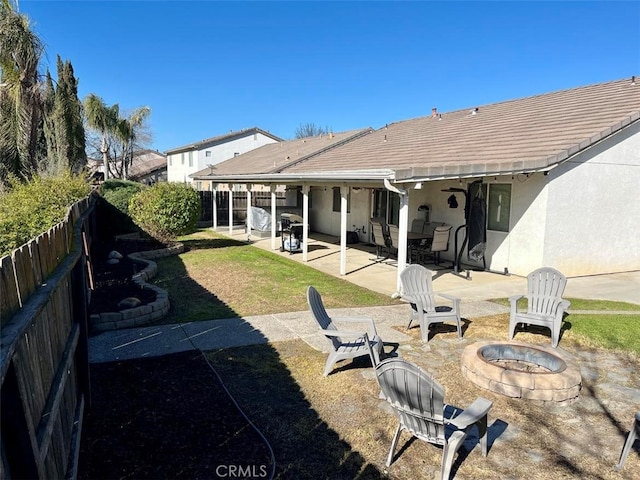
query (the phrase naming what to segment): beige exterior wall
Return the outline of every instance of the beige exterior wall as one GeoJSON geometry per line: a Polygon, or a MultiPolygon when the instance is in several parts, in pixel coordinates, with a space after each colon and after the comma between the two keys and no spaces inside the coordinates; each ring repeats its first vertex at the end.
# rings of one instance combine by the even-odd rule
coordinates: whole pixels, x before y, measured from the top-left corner
{"type": "Polygon", "coordinates": [[[567,275],[574,276],[640,270],[640,125],[635,125],[590,149],[575,159],[562,165],[549,173],[549,203],[543,263],[555,267],[567,275]]]}
{"type": "MultiPolygon", "coordinates": [[[[323,186],[312,186],[312,207],[310,211],[310,220],[311,230],[335,236],[340,236],[340,212],[333,212],[333,194],[332,187],[337,185],[327,185],[326,192],[323,186]]],[[[361,242],[368,242],[370,237],[369,233],[369,221],[371,213],[371,192],[370,188],[356,187],[351,189],[351,195],[350,212],[347,218],[347,230],[351,231],[357,228],[361,229],[364,225],[366,233],[360,232],[359,237],[361,242]]]]}

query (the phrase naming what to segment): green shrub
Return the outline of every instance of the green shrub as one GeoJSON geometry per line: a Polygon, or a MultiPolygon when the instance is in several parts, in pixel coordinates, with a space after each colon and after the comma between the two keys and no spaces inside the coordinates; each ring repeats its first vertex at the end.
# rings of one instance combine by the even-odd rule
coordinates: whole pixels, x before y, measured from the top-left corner
{"type": "Polygon", "coordinates": [[[135,223],[152,236],[163,241],[173,240],[176,236],[188,233],[194,228],[201,214],[200,198],[197,192],[189,185],[174,183],[158,183],[141,191],[132,197],[129,207],[130,214],[135,223]]]}
{"type": "Polygon", "coordinates": [[[0,195],[0,256],[6,255],[30,240],[45,232],[53,226],[62,221],[71,205],[89,194],[91,187],[82,177],[68,174],[54,177],[35,177],[25,184],[15,180],[10,183],[9,189],[0,195]]]}
{"type": "Polygon", "coordinates": [[[137,193],[145,187],[143,184],[125,180],[111,179],[105,181],[100,188],[100,192],[103,198],[123,213],[129,215],[129,203],[131,198],[137,193]]]}

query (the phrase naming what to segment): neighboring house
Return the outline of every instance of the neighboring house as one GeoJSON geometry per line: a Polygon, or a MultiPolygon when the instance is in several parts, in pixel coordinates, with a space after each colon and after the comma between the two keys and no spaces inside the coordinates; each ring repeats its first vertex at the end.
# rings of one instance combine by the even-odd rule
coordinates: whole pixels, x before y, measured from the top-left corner
{"type": "MultiPolygon", "coordinates": [[[[128,180],[149,184],[158,182],[167,181],[167,163],[166,156],[155,150],[141,150],[134,153],[128,174],[128,180]]],[[[104,169],[102,159],[88,159],[87,167],[89,172],[90,178],[99,183],[104,181],[104,169]]],[[[120,162],[117,162],[117,167],[120,168],[120,162]]]]}
{"type": "Polygon", "coordinates": [[[211,165],[215,165],[221,162],[267,144],[278,142],[282,139],[261,129],[255,127],[214,137],[166,151],[168,181],[186,183],[191,181],[189,176],[211,165]]]}
{"type": "Polygon", "coordinates": [[[166,156],[157,151],[151,150],[146,150],[135,153],[132,163],[129,169],[129,180],[136,181],[141,183],[150,184],[167,181],[167,163],[166,156]]]}
{"type": "Polygon", "coordinates": [[[404,268],[407,230],[414,218],[423,218],[427,210],[431,221],[453,225],[449,249],[440,256],[451,261],[460,255],[466,267],[526,275],[539,266],[553,266],[569,276],[640,270],[640,216],[636,211],[640,201],[640,85],[636,77],[443,113],[433,110],[430,116],[397,122],[296,163],[266,172],[253,172],[249,165],[244,171],[215,173],[207,178],[216,183],[277,184],[300,189],[304,200],[303,217],[316,231],[341,236],[341,274],[346,274],[346,232],[375,216],[399,227],[400,245],[398,272],[404,268]],[[462,246],[467,227],[466,208],[477,195],[486,213],[486,249],[483,263],[470,260],[462,246]]]}

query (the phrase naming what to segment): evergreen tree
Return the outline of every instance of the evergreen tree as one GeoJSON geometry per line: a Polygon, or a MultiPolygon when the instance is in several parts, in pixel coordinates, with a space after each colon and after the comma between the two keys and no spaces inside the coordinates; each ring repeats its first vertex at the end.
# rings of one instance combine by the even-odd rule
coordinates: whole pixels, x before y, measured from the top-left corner
{"type": "Polygon", "coordinates": [[[87,158],[85,148],[85,133],[83,123],[83,107],[77,95],[78,82],[74,75],[73,67],[69,61],[62,62],[60,56],[57,56],[58,84],[55,92],[54,113],[54,120],[56,124],[56,130],[58,157],[57,162],[60,170],[68,170],[75,174],[80,173],[87,163],[87,158]]]}
{"type": "Polygon", "coordinates": [[[45,158],[39,167],[39,171],[46,171],[57,170],[57,161],[58,155],[57,140],[54,117],[55,91],[52,76],[47,68],[45,79],[45,84],[42,97],[43,119],[43,134],[46,153],[45,158]]]}

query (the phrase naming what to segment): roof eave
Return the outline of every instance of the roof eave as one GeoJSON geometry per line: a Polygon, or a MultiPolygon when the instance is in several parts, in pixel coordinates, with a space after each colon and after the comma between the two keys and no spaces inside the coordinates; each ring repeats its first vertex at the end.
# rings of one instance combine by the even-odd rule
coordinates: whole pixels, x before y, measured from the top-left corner
{"type": "Polygon", "coordinates": [[[165,155],[169,155],[184,152],[198,150],[212,146],[229,142],[241,137],[252,135],[255,133],[259,133],[272,139],[277,142],[283,141],[283,139],[257,127],[254,127],[249,129],[241,130],[218,136],[205,139],[201,141],[188,144],[165,151],[165,155]]]}
{"type": "Polygon", "coordinates": [[[392,179],[394,174],[393,170],[387,169],[373,170],[351,171],[295,173],[285,174],[256,174],[234,175],[205,175],[199,176],[191,175],[191,177],[197,180],[207,180],[217,183],[252,183],[256,184],[265,183],[287,184],[305,182],[351,182],[356,183],[388,179],[392,179]]]}

